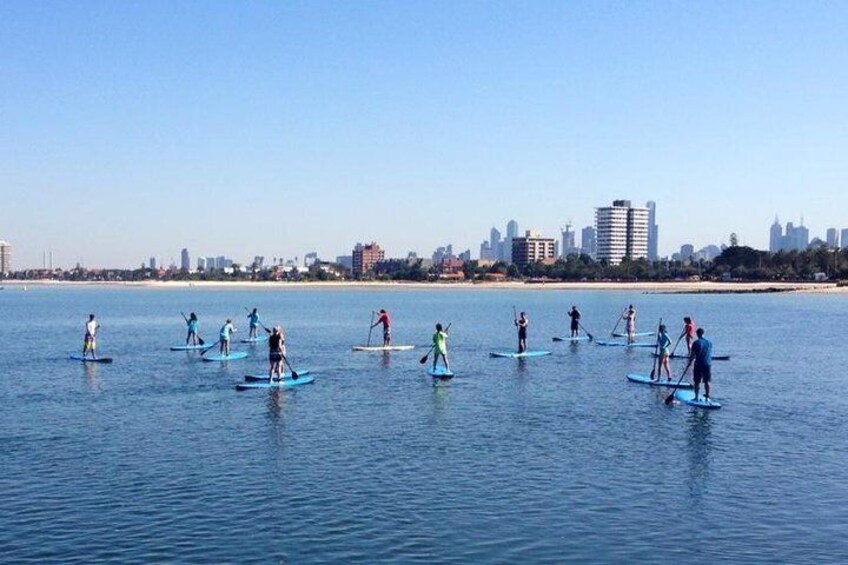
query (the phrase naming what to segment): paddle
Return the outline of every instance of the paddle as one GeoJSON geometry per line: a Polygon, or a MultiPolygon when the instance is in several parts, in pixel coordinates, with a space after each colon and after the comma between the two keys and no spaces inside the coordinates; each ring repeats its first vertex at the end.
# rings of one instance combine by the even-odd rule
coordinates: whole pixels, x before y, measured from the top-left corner
{"type": "Polygon", "coordinates": [[[670,405],[673,401],[674,395],[676,390],[680,385],[683,379],[687,373],[691,364],[691,359],[685,368],[683,373],[678,381],[676,386],[666,398],[663,402],[667,405],[670,405]]]}
{"type": "Polygon", "coordinates": [[[294,370],[287,358],[286,355],[282,355],[282,357],[285,363],[289,368],[291,372],[292,378],[293,380],[297,380],[299,377],[298,373],[294,370]]]}
{"type": "Polygon", "coordinates": [[[660,342],[659,340],[660,326],[662,326],[662,318],[660,318],[659,323],[657,329],[657,340],[655,346],[655,353],[656,357],[652,362],[652,369],[650,375],[650,379],[653,380],[657,371],[661,369],[660,365],[661,361],[659,357],[659,352],[660,342]]]}
{"type": "Polygon", "coordinates": [[[677,347],[681,340],[684,336],[685,332],[679,336],[671,352],[670,357],[671,358],[673,358],[677,347]]]}
{"type": "MultiPolygon", "coordinates": [[[[435,347],[435,342],[429,349],[427,352],[419,361],[420,364],[426,364],[428,358],[430,354],[434,349],[435,347]]],[[[444,329],[445,333],[447,333],[450,328],[452,324],[452,322],[448,324],[448,326],[444,329]]]]}
{"type": "Polygon", "coordinates": [[[205,349],[201,350],[200,355],[202,356],[209,351],[210,351],[215,348],[215,346],[219,345],[221,342],[220,338],[218,341],[217,341],[211,346],[207,349],[205,349]]]}
{"type": "Polygon", "coordinates": [[[594,339],[593,335],[585,329],[579,321],[578,322],[578,327],[584,331],[588,337],[589,339],[593,341],[594,339]]]}
{"type": "Polygon", "coordinates": [[[374,323],[373,319],[375,311],[373,309],[371,312],[371,316],[369,330],[368,338],[367,342],[367,346],[370,347],[373,328],[374,327],[374,323]]]}
{"type": "MultiPolygon", "coordinates": [[[[198,343],[201,347],[205,345],[205,343],[203,339],[196,335],[198,343]]],[[[182,311],[181,311],[180,313],[188,325],[189,319],[182,311]]]]}
{"type": "Polygon", "coordinates": [[[611,333],[611,336],[614,337],[617,329],[620,323],[623,318],[624,314],[627,310],[629,308],[625,308],[618,317],[616,324],[611,333]]]}

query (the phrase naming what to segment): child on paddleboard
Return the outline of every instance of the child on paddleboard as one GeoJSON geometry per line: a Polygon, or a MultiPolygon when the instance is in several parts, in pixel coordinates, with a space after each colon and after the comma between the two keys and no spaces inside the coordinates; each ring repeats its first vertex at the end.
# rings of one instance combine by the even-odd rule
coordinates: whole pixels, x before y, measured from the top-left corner
{"type": "Polygon", "coordinates": [[[258,329],[260,325],[260,320],[258,312],[258,308],[254,308],[248,315],[249,327],[249,338],[258,338],[258,329]]]}
{"type": "Polygon", "coordinates": [[[445,371],[450,371],[449,361],[447,355],[446,340],[448,336],[448,332],[443,329],[441,323],[436,323],[436,331],[432,337],[434,353],[433,364],[433,371],[436,370],[438,358],[441,356],[445,366],[445,371]]]}
{"type": "Polygon", "coordinates": [[[220,330],[219,334],[220,350],[221,355],[225,356],[229,356],[230,352],[230,342],[232,334],[237,331],[232,324],[232,320],[228,318],[220,330]]]}
{"type": "Polygon", "coordinates": [[[692,346],[696,338],[696,327],[693,321],[690,317],[684,317],[684,325],[683,330],[681,336],[685,338],[687,347],[687,355],[691,355],[692,346]]]}
{"type": "Polygon", "coordinates": [[[628,343],[633,343],[635,340],[635,331],[636,310],[631,303],[623,317],[626,321],[626,331],[627,335],[628,343]]]}
{"type": "Polygon", "coordinates": [[[659,326],[659,331],[657,337],[657,346],[659,350],[659,369],[656,376],[657,380],[661,380],[662,372],[664,367],[669,383],[672,379],[669,364],[670,351],[671,341],[667,333],[666,327],[664,324],[659,326]]]}
{"type": "Polygon", "coordinates": [[[198,343],[198,338],[197,334],[199,322],[197,317],[195,313],[191,312],[189,317],[187,318],[184,316],[187,326],[186,346],[191,345],[196,346],[198,343]]]}

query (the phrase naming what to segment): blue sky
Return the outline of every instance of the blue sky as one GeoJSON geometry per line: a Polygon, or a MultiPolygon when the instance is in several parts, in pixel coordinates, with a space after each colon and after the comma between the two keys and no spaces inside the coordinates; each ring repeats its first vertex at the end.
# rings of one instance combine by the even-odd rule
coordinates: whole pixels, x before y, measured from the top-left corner
{"type": "Polygon", "coordinates": [[[348,251],[356,241],[377,240],[395,257],[411,249],[427,255],[444,243],[476,251],[492,225],[502,228],[510,218],[553,237],[569,219],[579,228],[592,222],[594,208],[617,198],[657,202],[661,253],[670,254],[686,241],[699,246],[725,241],[734,230],[745,244],[764,248],[773,216],[796,221],[803,214],[814,236],[829,227],[848,228],[848,3],[842,2],[167,2],[6,2],[0,3],[0,236],[13,243],[15,266],[38,266],[48,248],[60,265],[133,266],[152,255],[167,262],[185,246],[195,255],[293,257],[314,250],[327,259],[348,251]]]}

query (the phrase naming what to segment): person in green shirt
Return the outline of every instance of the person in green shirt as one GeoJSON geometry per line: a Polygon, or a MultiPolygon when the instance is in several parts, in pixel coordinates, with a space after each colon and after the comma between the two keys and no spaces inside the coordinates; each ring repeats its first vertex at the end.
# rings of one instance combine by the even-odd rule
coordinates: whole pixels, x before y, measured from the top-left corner
{"type": "Polygon", "coordinates": [[[450,368],[447,353],[446,340],[448,336],[448,332],[442,328],[441,323],[436,323],[436,332],[434,333],[432,338],[434,351],[433,366],[433,370],[436,371],[437,362],[440,355],[443,359],[446,371],[450,371],[450,368]]]}

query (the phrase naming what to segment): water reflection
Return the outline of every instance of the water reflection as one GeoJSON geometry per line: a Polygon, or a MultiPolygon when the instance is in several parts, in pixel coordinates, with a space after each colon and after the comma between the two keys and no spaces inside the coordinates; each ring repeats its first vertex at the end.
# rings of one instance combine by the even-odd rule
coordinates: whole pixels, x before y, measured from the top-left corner
{"type": "Polygon", "coordinates": [[[273,423],[277,423],[281,421],[283,416],[286,400],[284,390],[281,388],[272,388],[269,392],[266,403],[268,420],[273,423]]]}
{"type": "Polygon", "coordinates": [[[711,433],[711,414],[708,410],[693,409],[689,415],[687,422],[688,434],[687,438],[688,468],[689,474],[688,479],[689,493],[695,503],[699,503],[702,495],[706,492],[712,448],[711,433]]]}
{"type": "Polygon", "coordinates": [[[382,369],[391,369],[391,355],[389,351],[384,351],[381,358],[380,365],[382,369]]]}
{"type": "Polygon", "coordinates": [[[102,392],[101,385],[98,374],[100,367],[95,363],[82,363],[84,370],[87,385],[90,391],[98,393],[102,392]]]}

